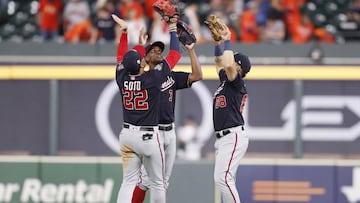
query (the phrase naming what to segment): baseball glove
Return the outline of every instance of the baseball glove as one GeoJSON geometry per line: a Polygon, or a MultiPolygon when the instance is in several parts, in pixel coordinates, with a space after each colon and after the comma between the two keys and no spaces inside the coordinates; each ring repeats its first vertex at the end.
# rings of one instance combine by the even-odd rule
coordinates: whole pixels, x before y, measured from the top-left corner
{"type": "Polygon", "coordinates": [[[190,26],[183,21],[179,20],[177,23],[177,32],[179,40],[184,46],[187,45],[189,45],[196,42],[196,38],[190,26]]]}
{"type": "Polygon", "coordinates": [[[209,29],[211,33],[213,38],[215,41],[219,41],[222,40],[222,36],[221,31],[222,33],[225,29],[224,26],[225,26],[223,22],[216,16],[212,14],[207,17],[207,18],[204,22],[205,24],[209,29]]]}
{"type": "Polygon", "coordinates": [[[159,13],[166,22],[168,22],[173,18],[179,18],[180,14],[180,13],[176,0],[157,0],[152,6],[155,10],[155,11],[159,13]]]}

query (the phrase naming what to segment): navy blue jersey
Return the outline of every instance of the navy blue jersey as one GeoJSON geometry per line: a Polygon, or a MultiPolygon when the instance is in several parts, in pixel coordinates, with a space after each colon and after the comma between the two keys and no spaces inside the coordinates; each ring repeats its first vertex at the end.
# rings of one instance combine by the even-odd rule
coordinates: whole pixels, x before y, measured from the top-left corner
{"type": "Polygon", "coordinates": [[[140,126],[154,126],[158,125],[159,117],[160,102],[161,84],[161,80],[164,76],[164,72],[162,70],[162,64],[158,64],[153,70],[150,70],[140,75],[129,75],[124,68],[116,71],[116,79],[121,95],[123,107],[123,116],[124,122],[135,125],[140,126]]]}
{"type": "MultiPolygon", "coordinates": [[[[164,78],[163,77],[161,88],[161,99],[160,97],[161,102],[159,123],[162,124],[169,124],[174,122],[174,114],[175,106],[176,94],[176,90],[180,89],[189,88],[188,79],[190,73],[180,72],[170,71],[170,69],[163,69],[165,70],[169,70],[164,78]]],[[[167,63],[164,63],[164,66],[167,65],[167,63]]]]}
{"type": "Polygon", "coordinates": [[[237,74],[235,80],[231,81],[228,80],[226,75],[225,70],[220,70],[219,74],[220,84],[218,88],[214,94],[213,105],[213,122],[215,131],[223,130],[224,129],[241,125],[244,125],[244,119],[242,115],[242,111],[244,107],[247,97],[247,93],[244,82],[240,74],[237,74]]]}

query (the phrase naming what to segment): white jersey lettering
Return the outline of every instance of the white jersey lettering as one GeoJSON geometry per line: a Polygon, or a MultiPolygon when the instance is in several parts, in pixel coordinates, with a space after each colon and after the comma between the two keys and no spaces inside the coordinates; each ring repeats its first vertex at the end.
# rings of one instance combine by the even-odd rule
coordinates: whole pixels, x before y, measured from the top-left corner
{"type": "Polygon", "coordinates": [[[124,89],[132,91],[137,90],[141,90],[141,81],[124,81],[124,89]]]}

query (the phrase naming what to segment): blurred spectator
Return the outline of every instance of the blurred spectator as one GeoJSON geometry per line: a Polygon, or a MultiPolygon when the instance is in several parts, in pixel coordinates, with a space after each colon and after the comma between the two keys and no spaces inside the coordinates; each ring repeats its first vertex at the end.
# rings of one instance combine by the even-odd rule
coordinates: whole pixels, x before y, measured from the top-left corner
{"type": "Polygon", "coordinates": [[[120,15],[126,20],[130,20],[135,19],[144,18],[144,10],[142,6],[142,4],[137,1],[133,0],[121,0],[120,11],[120,15]]]}
{"type": "Polygon", "coordinates": [[[205,40],[202,36],[200,23],[197,12],[198,12],[199,9],[197,4],[195,3],[189,3],[184,10],[184,12],[183,12],[186,17],[186,18],[185,22],[189,24],[192,29],[197,40],[197,43],[203,43],[205,40]]]}
{"type": "Polygon", "coordinates": [[[136,44],[138,43],[139,33],[138,31],[143,27],[147,30],[146,24],[145,13],[141,3],[137,1],[133,0],[123,0],[121,1],[120,10],[120,16],[122,16],[124,20],[126,20],[128,24],[128,35],[129,37],[128,42],[131,44],[136,44]]]}
{"type": "Polygon", "coordinates": [[[89,43],[94,44],[99,41],[99,42],[103,43],[104,42],[110,42],[117,43],[120,35],[120,31],[119,29],[115,29],[116,25],[111,16],[113,13],[117,15],[119,15],[116,8],[115,7],[114,3],[110,0],[109,0],[101,7],[97,9],[96,18],[92,29],[91,36],[89,43]]]}
{"type": "MultiPolygon", "coordinates": [[[[211,0],[210,3],[210,13],[214,13],[218,12],[224,14],[225,16],[226,12],[226,8],[225,5],[222,0],[211,0]]],[[[227,17],[225,21],[222,22],[227,23],[228,23],[228,20],[227,17]]]]}
{"type": "Polygon", "coordinates": [[[231,36],[230,41],[234,42],[238,40],[239,37],[237,33],[236,29],[231,23],[228,18],[228,16],[227,16],[223,13],[217,12],[219,13],[213,13],[217,16],[221,19],[222,19],[222,22],[228,22],[226,23],[225,23],[228,27],[231,33],[231,36]]]}
{"type": "Polygon", "coordinates": [[[210,3],[210,9],[209,14],[214,14],[220,18],[229,28],[232,34],[231,35],[231,41],[237,41],[240,35],[240,31],[241,29],[239,26],[240,15],[242,14],[243,2],[242,0],[211,0],[210,3]]]}
{"type": "Polygon", "coordinates": [[[40,0],[39,3],[38,15],[37,15],[40,32],[41,36],[43,40],[53,40],[58,38],[59,34],[60,23],[59,23],[61,19],[58,17],[62,15],[63,9],[63,5],[62,0],[40,0]]]}
{"type": "Polygon", "coordinates": [[[314,30],[314,34],[315,38],[318,42],[327,43],[333,43],[335,42],[335,38],[332,33],[328,32],[326,29],[322,28],[317,28],[314,30]]]}
{"type": "Polygon", "coordinates": [[[306,43],[310,41],[313,38],[314,34],[314,29],[315,29],[313,24],[311,21],[310,16],[306,15],[308,14],[303,14],[302,17],[302,19],[300,23],[294,25],[294,28],[293,33],[291,37],[291,41],[294,43],[306,43]]]}
{"type": "Polygon", "coordinates": [[[271,8],[270,12],[275,13],[277,13],[278,16],[279,14],[282,18],[284,14],[284,8],[282,3],[281,0],[271,0],[271,8]]]}
{"type": "Polygon", "coordinates": [[[150,42],[158,41],[162,41],[163,43],[168,44],[170,41],[170,36],[168,30],[168,26],[166,22],[162,20],[162,18],[159,13],[155,13],[153,22],[149,32],[150,32],[150,42]]]}
{"type": "Polygon", "coordinates": [[[249,1],[246,5],[246,7],[240,20],[240,28],[241,32],[240,41],[244,43],[254,43],[259,42],[259,27],[257,23],[256,16],[256,15],[258,11],[258,6],[257,2],[253,1],[249,1]]]}
{"type": "Polygon", "coordinates": [[[244,5],[244,1],[242,0],[228,0],[224,2],[227,4],[227,7],[225,15],[229,16],[229,20],[228,24],[231,29],[230,30],[232,33],[232,39],[231,39],[233,42],[239,40],[240,38],[240,32],[241,32],[239,24],[239,20],[243,12],[244,5]]]}
{"type": "Polygon", "coordinates": [[[287,28],[288,33],[290,36],[294,35],[295,30],[297,25],[301,22],[301,13],[300,9],[304,4],[307,1],[305,0],[280,0],[280,2],[282,6],[283,16],[286,28],[287,28]]]}
{"type": "Polygon", "coordinates": [[[348,21],[353,21],[359,23],[360,23],[360,0],[354,0],[353,5],[352,3],[352,7],[348,13],[347,11],[347,15],[348,21]]]}
{"type": "Polygon", "coordinates": [[[261,40],[264,42],[266,42],[278,44],[283,42],[285,38],[286,31],[284,23],[280,15],[279,17],[276,12],[271,12],[267,18],[266,26],[265,27],[261,34],[261,40]]]}
{"type": "MultiPolygon", "coordinates": [[[[212,41],[211,34],[205,27],[203,22],[208,14],[214,14],[227,24],[231,32],[231,42],[239,41],[245,43],[256,43],[262,41],[278,42],[288,40],[294,43],[305,43],[313,39],[327,43],[338,42],[341,37],[354,40],[360,39],[359,31],[360,27],[360,0],[346,1],[337,1],[338,11],[321,24],[310,21],[309,16],[303,16],[301,12],[302,7],[313,13],[309,6],[312,1],[314,6],[328,1],[321,0],[317,1],[311,0],[203,0],[193,1],[189,0],[179,1],[182,17],[192,28],[199,43],[212,41]],[[274,39],[274,32],[277,27],[280,34],[281,26],[279,22],[272,23],[272,17],[268,18],[270,22],[266,25],[267,17],[274,12],[278,13],[285,24],[285,39],[281,39],[282,33],[278,39],[274,39]],[[331,26],[321,27],[325,25],[331,26]]],[[[64,33],[64,38],[67,42],[74,43],[82,41],[90,43],[116,41],[120,34],[118,29],[114,29],[114,24],[109,14],[114,13],[128,22],[129,43],[134,44],[138,42],[138,35],[135,31],[143,27],[147,29],[150,41],[161,40],[168,44],[167,26],[153,9],[152,5],[156,0],[56,0],[38,0],[39,4],[37,18],[37,22],[43,40],[60,39],[59,35],[64,33]],[[63,19],[59,19],[63,10],[63,19]]],[[[9,15],[3,11],[0,15],[0,22],[7,22],[9,15]]],[[[1,9],[8,6],[13,1],[5,0],[0,0],[1,9]]],[[[317,8],[319,12],[324,10],[317,8]]]]}
{"type": "Polygon", "coordinates": [[[349,10],[346,11],[344,15],[339,14],[337,18],[339,22],[338,28],[344,38],[348,41],[356,41],[360,40],[360,0],[354,0],[349,6],[349,10]]]}
{"type": "Polygon", "coordinates": [[[147,22],[146,23],[148,28],[152,27],[152,24],[156,17],[156,13],[153,7],[151,6],[157,1],[155,0],[144,0],[145,15],[146,17],[147,22]]]}
{"type": "Polygon", "coordinates": [[[95,5],[95,9],[97,10],[104,7],[108,1],[111,1],[109,0],[97,0],[95,5]]]}
{"type": "Polygon", "coordinates": [[[229,13],[232,13],[236,15],[238,19],[241,16],[244,8],[244,1],[242,0],[234,0],[232,4],[228,5],[230,6],[230,9],[228,10],[232,11],[229,13]]]}
{"type": "Polygon", "coordinates": [[[197,128],[198,128],[197,124],[194,120],[193,117],[189,116],[184,121],[184,122],[183,126],[179,127],[177,133],[179,146],[177,151],[177,155],[179,159],[187,160],[191,160],[193,161],[201,159],[201,149],[203,145],[203,142],[198,139],[197,136],[197,128]]]}
{"type": "Polygon", "coordinates": [[[267,19],[267,17],[271,10],[271,0],[254,0],[257,2],[259,10],[258,11],[256,15],[257,24],[261,27],[265,27],[267,19]]]}
{"type": "Polygon", "coordinates": [[[92,26],[90,19],[90,8],[88,2],[84,0],[70,0],[66,3],[64,13],[64,26],[65,28],[64,37],[67,42],[73,43],[77,43],[81,41],[86,41],[90,40],[90,38],[92,26]]]}

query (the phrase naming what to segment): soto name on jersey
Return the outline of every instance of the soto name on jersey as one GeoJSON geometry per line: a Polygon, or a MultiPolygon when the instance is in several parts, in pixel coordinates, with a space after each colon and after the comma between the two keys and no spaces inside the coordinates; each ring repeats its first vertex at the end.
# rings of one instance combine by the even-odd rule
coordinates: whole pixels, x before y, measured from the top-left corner
{"type": "Polygon", "coordinates": [[[141,81],[124,81],[124,89],[127,90],[133,91],[136,90],[141,90],[141,81]]]}

